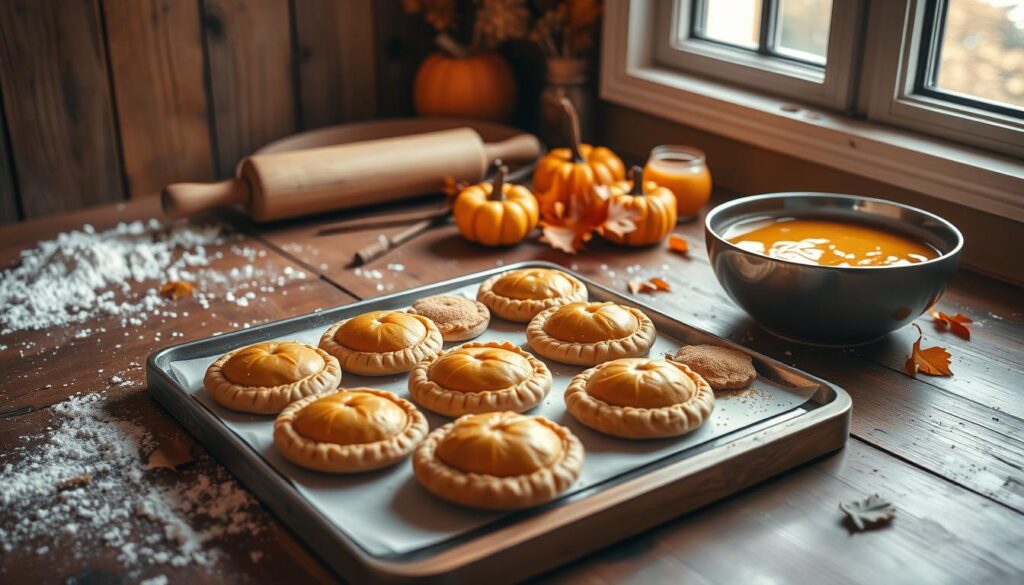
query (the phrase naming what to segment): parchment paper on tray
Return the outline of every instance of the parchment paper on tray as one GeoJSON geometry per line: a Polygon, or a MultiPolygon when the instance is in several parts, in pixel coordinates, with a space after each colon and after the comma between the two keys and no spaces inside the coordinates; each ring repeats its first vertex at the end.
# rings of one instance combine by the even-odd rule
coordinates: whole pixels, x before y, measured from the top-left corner
{"type": "MultiPolygon", "coordinates": [[[[170,371],[187,392],[211,411],[284,477],[290,478],[297,490],[349,537],[372,555],[403,554],[439,543],[494,521],[503,514],[477,511],[449,504],[432,496],[417,484],[408,461],[384,470],[348,476],[339,476],[307,471],[284,460],[272,446],[273,417],[237,413],[216,405],[201,386],[205,370],[220,354],[170,363],[170,371]]],[[[565,410],[562,395],[571,378],[585,369],[544,360],[554,376],[553,388],[542,404],[528,414],[544,416],[570,428],[585,445],[585,461],[580,480],[562,496],[566,497],[683,450],[690,449],[728,433],[790,411],[807,402],[816,388],[788,388],[759,377],[750,390],[738,394],[719,396],[712,416],[701,428],[681,438],[635,441],[607,437],[578,424],[565,410]]],[[[363,377],[344,373],[342,387],[366,386],[392,391],[407,399],[407,376],[363,377]]],[[[525,325],[506,322],[496,318],[478,341],[508,340],[526,348],[525,325]]],[[[680,342],[660,332],[649,357],[658,358],[679,348],[680,342]]],[[[325,327],[298,332],[286,338],[316,345],[325,327]]],[[[425,412],[432,430],[451,420],[425,412]]],[[[474,284],[450,293],[474,298],[479,285],[474,284]]]]}

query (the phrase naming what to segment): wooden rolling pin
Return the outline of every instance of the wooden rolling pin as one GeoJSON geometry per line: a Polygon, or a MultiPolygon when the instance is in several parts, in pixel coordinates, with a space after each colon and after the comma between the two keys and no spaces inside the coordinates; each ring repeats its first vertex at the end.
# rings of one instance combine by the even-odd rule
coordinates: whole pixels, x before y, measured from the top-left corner
{"type": "Polygon", "coordinates": [[[226,205],[244,205],[253,221],[264,222],[385,202],[441,191],[446,176],[473,183],[482,179],[493,160],[516,161],[533,161],[540,153],[540,144],[533,135],[522,134],[498,143],[485,144],[477,132],[468,127],[442,131],[281,153],[249,156],[240,164],[237,178],[214,183],[180,183],[167,186],[162,193],[163,212],[172,217],[185,217],[226,205]]]}

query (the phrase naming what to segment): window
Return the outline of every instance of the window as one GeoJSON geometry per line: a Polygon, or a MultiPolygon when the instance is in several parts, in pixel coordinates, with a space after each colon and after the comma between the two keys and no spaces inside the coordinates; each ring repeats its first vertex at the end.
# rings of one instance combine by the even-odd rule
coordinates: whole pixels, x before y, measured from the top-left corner
{"type": "Polygon", "coordinates": [[[601,96],[609,101],[729,138],[1024,222],[1024,119],[1021,114],[1024,85],[1024,0],[606,0],[601,62],[601,96]]]}
{"type": "Polygon", "coordinates": [[[739,80],[743,85],[838,110],[845,110],[850,106],[855,48],[860,2],[856,0],[664,0],[658,3],[658,22],[663,23],[656,52],[657,59],[668,66],[733,83],[739,80]]]}
{"type": "Polygon", "coordinates": [[[901,0],[881,4],[869,20],[867,43],[875,49],[875,76],[865,76],[866,111],[869,118],[1019,157],[1024,155],[1024,0],[901,0]]]}

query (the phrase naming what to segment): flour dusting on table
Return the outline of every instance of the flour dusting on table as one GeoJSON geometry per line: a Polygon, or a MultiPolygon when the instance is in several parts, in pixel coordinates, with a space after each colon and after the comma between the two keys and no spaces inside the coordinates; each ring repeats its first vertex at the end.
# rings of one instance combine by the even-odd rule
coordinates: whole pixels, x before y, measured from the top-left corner
{"type": "MultiPolygon", "coordinates": [[[[280,275],[268,274],[265,269],[255,267],[253,263],[267,251],[239,244],[242,238],[221,224],[196,225],[181,221],[167,225],[152,219],[120,224],[106,231],[97,231],[90,225],[58,235],[22,252],[18,266],[0,272],[0,334],[78,324],[100,316],[121,316],[124,325],[140,325],[149,317],[162,314],[168,301],[160,296],[159,287],[165,281],[184,281],[197,283],[195,295],[202,308],[208,308],[210,299],[220,297],[244,307],[256,301],[259,293],[273,292],[275,283],[279,288],[291,280],[305,278],[304,272],[287,267],[280,275]],[[228,254],[246,259],[244,266],[221,272],[210,267],[214,261],[224,258],[228,254]],[[227,251],[207,249],[233,243],[227,251]],[[262,281],[262,286],[253,291],[255,281],[262,281]],[[144,284],[148,285],[143,292],[137,292],[144,284]]],[[[84,337],[92,333],[91,328],[82,328],[75,334],[84,337]]]]}
{"type": "Polygon", "coordinates": [[[259,503],[218,465],[210,475],[197,471],[194,465],[169,479],[166,475],[158,482],[154,475],[172,472],[146,469],[144,455],[154,447],[152,434],[138,424],[109,414],[101,393],[74,396],[52,408],[56,419],[43,435],[23,438],[21,444],[7,454],[16,456],[17,462],[4,465],[0,472],[0,552],[4,556],[20,548],[31,551],[43,558],[51,549],[72,550],[77,558],[87,558],[108,547],[127,570],[142,570],[159,565],[182,566],[195,563],[206,566],[214,562],[219,554],[212,542],[221,536],[242,533],[253,535],[265,529],[265,515],[257,515],[259,503]]]}

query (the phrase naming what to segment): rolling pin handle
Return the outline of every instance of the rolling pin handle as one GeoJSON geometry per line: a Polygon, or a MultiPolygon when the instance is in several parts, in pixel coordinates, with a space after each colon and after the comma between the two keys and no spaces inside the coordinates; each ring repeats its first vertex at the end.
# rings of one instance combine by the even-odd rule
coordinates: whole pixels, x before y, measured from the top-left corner
{"type": "Polygon", "coordinates": [[[537,138],[530,134],[521,134],[500,142],[484,144],[488,167],[496,158],[507,162],[525,163],[534,161],[541,154],[541,146],[537,138]]]}
{"type": "Polygon", "coordinates": [[[217,208],[236,204],[247,205],[250,200],[250,196],[245,179],[230,179],[213,183],[177,183],[166,186],[161,194],[161,202],[164,214],[172,218],[180,218],[192,216],[217,208]]]}

